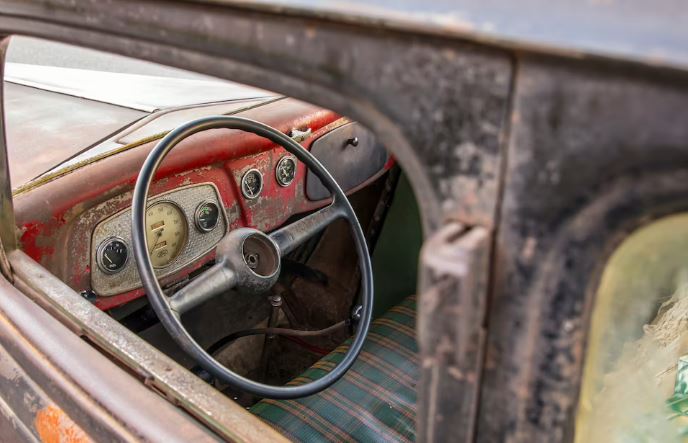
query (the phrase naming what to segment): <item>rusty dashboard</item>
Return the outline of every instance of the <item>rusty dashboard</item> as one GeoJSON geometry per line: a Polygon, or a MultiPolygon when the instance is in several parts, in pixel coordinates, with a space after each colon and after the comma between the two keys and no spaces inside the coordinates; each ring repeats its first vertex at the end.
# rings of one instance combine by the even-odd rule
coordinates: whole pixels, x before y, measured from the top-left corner
{"type": "MultiPolygon", "coordinates": [[[[197,134],[178,146],[162,164],[151,188],[147,217],[151,217],[148,241],[152,259],[162,287],[172,287],[188,281],[196,271],[214,262],[214,248],[227,231],[240,227],[253,227],[267,232],[276,229],[290,218],[316,209],[327,203],[329,198],[318,191],[318,185],[305,168],[283,149],[260,137],[231,130],[211,130],[197,134]]],[[[109,309],[144,296],[131,247],[131,199],[134,183],[143,160],[156,143],[152,142],[95,162],[15,197],[22,249],[101,309],[109,309]]],[[[317,153],[323,163],[338,165],[332,171],[347,193],[354,192],[379,177],[394,163],[363,127],[328,111],[288,99],[246,112],[247,116],[261,120],[297,137],[303,147],[317,153]]]]}

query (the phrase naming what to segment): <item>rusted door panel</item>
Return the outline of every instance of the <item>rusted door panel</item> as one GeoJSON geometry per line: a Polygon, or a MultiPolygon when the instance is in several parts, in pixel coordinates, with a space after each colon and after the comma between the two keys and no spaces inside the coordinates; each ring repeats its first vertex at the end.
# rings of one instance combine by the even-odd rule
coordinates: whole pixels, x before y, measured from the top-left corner
{"type": "Polygon", "coordinates": [[[38,387],[10,355],[4,347],[0,346],[0,391],[1,395],[0,408],[7,420],[7,425],[12,429],[2,429],[0,433],[3,437],[2,441],[15,441],[19,440],[32,441],[36,440],[45,441],[71,441],[75,442],[88,441],[88,437],[81,428],[38,387]]]}
{"type": "Polygon", "coordinates": [[[450,223],[441,229],[423,245],[421,269],[424,285],[427,289],[421,294],[418,315],[418,335],[421,360],[421,381],[419,385],[418,426],[417,436],[420,441],[467,442],[473,440],[474,426],[482,366],[485,333],[483,323],[487,297],[488,265],[490,246],[490,235],[488,230],[480,227],[468,229],[457,223],[450,223]]]}
{"type": "Polygon", "coordinates": [[[19,420],[11,409],[4,403],[0,403],[0,441],[7,442],[29,442],[33,443],[37,441],[31,431],[19,420]]]}
{"type": "Polygon", "coordinates": [[[117,366],[14,288],[5,279],[0,279],[0,376],[0,398],[26,427],[40,433],[43,424],[46,431],[64,425],[69,429],[72,421],[87,434],[99,441],[217,441],[215,437],[186,415],[117,366]],[[34,391],[36,398],[23,398],[34,391]],[[170,428],[169,423],[175,423],[174,428],[170,428]]]}
{"type": "Polygon", "coordinates": [[[502,207],[495,248],[493,294],[488,322],[487,351],[479,415],[478,441],[567,441],[572,435],[589,315],[601,268],[617,243],[634,228],[658,216],[687,209],[685,184],[688,177],[688,127],[684,122],[688,109],[688,80],[679,74],[652,72],[644,68],[590,61],[566,61],[524,56],[517,74],[502,207]]]}

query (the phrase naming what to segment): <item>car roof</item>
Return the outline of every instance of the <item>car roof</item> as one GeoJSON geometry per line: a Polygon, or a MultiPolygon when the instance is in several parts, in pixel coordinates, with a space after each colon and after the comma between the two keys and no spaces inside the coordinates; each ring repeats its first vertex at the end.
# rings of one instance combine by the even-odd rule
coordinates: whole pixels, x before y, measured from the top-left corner
{"type": "Polygon", "coordinates": [[[683,1],[673,0],[518,0],[349,0],[345,2],[334,0],[215,0],[215,2],[303,15],[317,15],[354,23],[368,22],[383,27],[447,35],[505,45],[552,52],[593,55],[638,61],[653,65],[664,65],[683,69],[688,68],[688,28],[680,25],[688,20],[688,9],[683,1]]]}

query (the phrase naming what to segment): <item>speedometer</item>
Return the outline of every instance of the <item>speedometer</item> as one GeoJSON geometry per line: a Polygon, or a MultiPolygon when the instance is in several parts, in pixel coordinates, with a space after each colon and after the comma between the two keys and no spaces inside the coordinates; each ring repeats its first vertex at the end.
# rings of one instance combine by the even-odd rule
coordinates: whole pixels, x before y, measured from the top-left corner
{"type": "Polygon", "coordinates": [[[168,265],[179,255],[186,243],[188,231],[188,227],[185,215],[177,205],[168,201],[164,201],[153,204],[146,210],[146,235],[149,252],[153,266],[156,268],[162,268],[168,265]]]}

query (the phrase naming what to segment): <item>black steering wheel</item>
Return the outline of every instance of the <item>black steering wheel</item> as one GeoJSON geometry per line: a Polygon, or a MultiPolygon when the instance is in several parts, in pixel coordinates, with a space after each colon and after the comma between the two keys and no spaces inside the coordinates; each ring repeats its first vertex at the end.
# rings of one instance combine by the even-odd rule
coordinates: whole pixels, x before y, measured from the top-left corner
{"type": "Polygon", "coordinates": [[[360,352],[370,325],[373,303],[372,268],[365,237],[348,198],[330,174],[316,158],[288,136],[269,126],[253,120],[231,116],[214,116],[194,120],[177,128],[164,137],[150,153],[143,165],[136,183],[132,203],[132,229],[134,256],[148,299],[164,327],[179,346],[205,369],[219,379],[235,388],[262,397],[281,399],[298,398],[314,394],[328,387],[342,377],[351,366],[360,352]],[[268,235],[256,229],[242,228],[230,231],[219,243],[216,250],[216,264],[170,297],[164,294],[157,279],[149,256],[145,228],[146,205],[150,185],[157,169],[169,151],[184,139],[198,132],[218,128],[243,130],[264,137],[286,149],[313,171],[333,196],[331,204],[307,216],[268,235]],[[182,313],[210,298],[234,289],[249,296],[267,291],[276,282],[280,272],[281,257],[292,251],[305,240],[339,218],[345,218],[351,227],[361,275],[361,298],[362,308],[352,344],[339,364],[331,372],[316,380],[299,386],[273,386],[250,380],[237,374],[220,364],[193,339],[183,325],[180,319],[182,313]]]}

